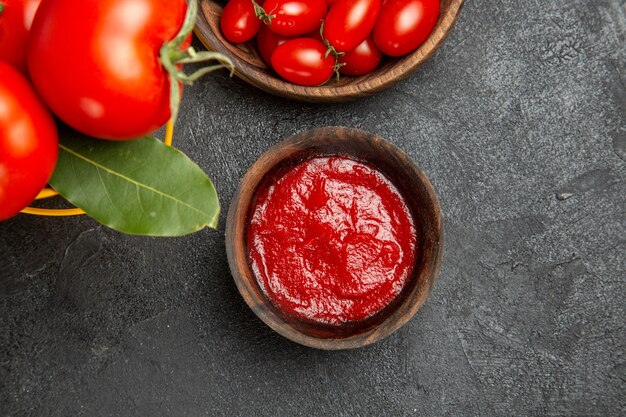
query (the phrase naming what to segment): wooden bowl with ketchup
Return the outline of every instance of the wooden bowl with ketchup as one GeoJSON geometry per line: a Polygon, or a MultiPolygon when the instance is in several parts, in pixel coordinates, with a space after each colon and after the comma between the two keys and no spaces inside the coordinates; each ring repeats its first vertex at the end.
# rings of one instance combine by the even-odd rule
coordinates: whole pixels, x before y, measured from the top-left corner
{"type": "Polygon", "coordinates": [[[443,255],[443,226],[438,198],[427,176],[403,151],[380,137],[360,130],[341,127],[326,127],[300,133],[277,144],[258,159],[244,176],[230,206],[226,227],[226,247],[230,269],[239,291],[247,304],[264,323],[283,336],[302,345],[329,350],[357,348],[373,343],[393,333],[410,320],[426,300],[437,278],[443,255]],[[290,209],[284,198],[314,202],[313,212],[299,211],[302,205],[290,209]],[[304,240],[302,228],[320,221],[318,215],[321,206],[325,232],[314,228],[304,240]],[[323,199],[316,197],[316,169],[324,176],[323,199]],[[302,293],[297,287],[301,278],[315,281],[302,293]],[[354,231],[357,226],[371,229],[371,239],[354,231]],[[335,220],[345,207],[348,224],[335,220]],[[345,199],[353,180],[355,197],[345,199]],[[285,243],[279,240],[293,233],[294,239],[285,243]],[[285,227],[286,222],[295,220],[299,224],[285,227]],[[302,294],[311,294],[311,300],[302,299],[302,294]],[[340,245],[349,241],[347,245],[345,253],[340,245]],[[259,248],[258,241],[270,242],[259,248]],[[286,265],[293,269],[289,271],[280,270],[286,265]],[[322,265],[316,270],[310,264],[322,265]],[[361,217],[374,225],[361,222],[361,217]]]}
{"type": "Polygon", "coordinates": [[[368,96],[387,89],[413,73],[433,55],[441,45],[453,27],[465,0],[441,0],[441,4],[439,20],[429,38],[416,50],[403,57],[385,59],[376,70],[366,75],[355,77],[343,76],[337,81],[333,79],[322,86],[308,87],[293,84],[283,79],[267,66],[257,51],[255,40],[237,45],[226,40],[220,31],[220,17],[224,2],[211,0],[200,0],[200,10],[197,18],[195,32],[204,45],[210,50],[220,52],[233,60],[235,67],[235,74],[248,83],[272,94],[292,99],[309,102],[344,102],[368,96]]]}

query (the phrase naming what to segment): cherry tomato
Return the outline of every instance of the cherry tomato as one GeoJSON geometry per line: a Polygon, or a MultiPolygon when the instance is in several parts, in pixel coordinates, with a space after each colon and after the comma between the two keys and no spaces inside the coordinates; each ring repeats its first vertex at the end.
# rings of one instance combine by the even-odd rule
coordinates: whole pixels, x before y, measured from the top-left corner
{"type": "MultiPolygon", "coordinates": [[[[263,25],[258,34],[256,39],[259,52],[264,61],[271,67],[271,56],[276,48],[289,40],[294,39],[293,37],[279,35],[273,32],[263,25]]],[[[301,37],[316,39],[322,42],[322,40],[319,28],[301,37]]]]}
{"type": "Polygon", "coordinates": [[[271,66],[271,57],[276,48],[292,38],[276,34],[263,25],[260,29],[256,39],[259,52],[261,56],[266,63],[271,66]]]}
{"type": "Polygon", "coordinates": [[[0,61],[0,123],[0,221],[10,218],[31,203],[50,178],[56,164],[58,153],[58,138],[54,120],[23,75],[6,63],[0,61]]]}
{"type": "Polygon", "coordinates": [[[381,0],[338,0],[330,9],[324,22],[324,38],[339,52],[347,52],[353,49],[369,36],[376,22],[381,6],[381,0]]]}
{"type": "Polygon", "coordinates": [[[440,11],[440,0],[387,0],[381,11],[373,31],[373,39],[380,50],[385,54],[391,56],[400,56],[410,53],[419,47],[429,36],[437,23],[440,11]]]}
{"type": "Polygon", "coordinates": [[[297,38],[288,41],[277,47],[271,58],[272,66],[277,73],[287,80],[293,83],[306,86],[310,86],[321,85],[330,79],[334,72],[335,61],[332,55],[325,57],[327,49],[326,45],[319,40],[308,38],[297,38]]]}
{"type": "Polygon", "coordinates": [[[341,63],[345,63],[339,70],[341,74],[353,76],[363,75],[372,72],[378,66],[382,58],[382,53],[379,51],[371,37],[369,37],[351,51],[347,52],[344,56],[340,57],[339,62],[341,63]]]}
{"type": "Polygon", "coordinates": [[[255,9],[252,0],[230,0],[224,8],[220,20],[220,26],[223,34],[230,42],[237,43],[245,42],[253,38],[257,33],[261,26],[261,22],[255,13],[255,9]]]}
{"type": "Polygon", "coordinates": [[[12,65],[24,73],[26,72],[26,55],[28,36],[31,25],[36,12],[41,0],[4,0],[0,2],[1,13],[0,11],[0,60],[4,61],[12,65]]]}
{"type": "Polygon", "coordinates": [[[29,42],[28,59],[29,72],[34,85],[44,101],[57,116],[74,128],[88,135],[113,140],[125,140],[147,135],[162,126],[170,118],[170,81],[158,55],[161,47],[178,33],[182,25],[187,6],[185,0],[51,0],[43,1],[34,19],[29,42]]]}
{"type": "Polygon", "coordinates": [[[327,8],[326,4],[324,0],[266,0],[263,5],[266,14],[272,16],[271,21],[267,26],[275,33],[285,36],[296,36],[303,35],[320,27],[321,22],[326,14],[327,8]]]}

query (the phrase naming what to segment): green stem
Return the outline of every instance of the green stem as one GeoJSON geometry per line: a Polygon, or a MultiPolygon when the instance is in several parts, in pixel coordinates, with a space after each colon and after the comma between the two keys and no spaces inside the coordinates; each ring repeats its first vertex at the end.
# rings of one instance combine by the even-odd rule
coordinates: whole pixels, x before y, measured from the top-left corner
{"type": "Polygon", "coordinates": [[[331,54],[333,55],[335,62],[334,67],[334,71],[336,75],[336,79],[338,82],[340,78],[340,74],[339,70],[341,67],[346,65],[346,63],[340,63],[339,60],[341,57],[345,55],[345,52],[338,52],[330,43],[324,36],[324,20],[320,27],[320,34],[323,42],[327,48],[326,52],[324,56],[326,58],[331,54]]]}
{"type": "Polygon", "coordinates": [[[2,14],[3,13],[5,8],[5,4],[4,2],[0,2],[0,14],[2,14]]]}
{"type": "Polygon", "coordinates": [[[187,0],[188,6],[186,14],[181,28],[179,32],[170,43],[173,48],[179,48],[186,40],[191,33],[195,24],[198,8],[197,0],[187,0]]]}
{"type": "Polygon", "coordinates": [[[223,68],[227,68],[231,70],[231,77],[234,71],[234,65],[231,59],[224,55],[216,52],[196,52],[194,48],[190,47],[185,50],[180,49],[182,45],[190,35],[194,27],[198,8],[197,0],[188,0],[188,7],[183,24],[179,32],[171,41],[166,43],[161,47],[160,54],[161,63],[168,73],[170,81],[170,102],[171,118],[174,123],[178,115],[181,97],[181,88],[180,84],[185,84],[190,85],[199,78],[208,73],[223,68]],[[220,64],[214,64],[200,69],[189,75],[179,68],[181,64],[207,62],[209,61],[218,61],[220,64]]]}
{"type": "Polygon", "coordinates": [[[272,24],[272,19],[276,18],[275,14],[273,14],[276,9],[275,7],[269,14],[254,0],[251,0],[253,4],[255,12],[255,16],[259,18],[264,24],[268,26],[272,24]]]}

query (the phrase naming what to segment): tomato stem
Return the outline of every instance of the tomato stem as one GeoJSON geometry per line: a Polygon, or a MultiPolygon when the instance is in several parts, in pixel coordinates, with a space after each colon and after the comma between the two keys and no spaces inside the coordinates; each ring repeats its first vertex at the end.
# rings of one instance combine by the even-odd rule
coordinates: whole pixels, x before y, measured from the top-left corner
{"type": "Polygon", "coordinates": [[[320,35],[323,42],[328,49],[327,50],[324,56],[326,59],[331,53],[333,56],[335,61],[334,68],[334,72],[336,75],[336,80],[339,81],[340,77],[339,69],[347,64],[339,62],[340,57],[344,56],[346,52],[338,52],[330,43],[324,36],[324,21],[322,21],[320,28],[320,35]]]}
{"type": "Polygon", "coordinates": [[[340,71],[339,73],[340,68],[346,65],[346,63],[345,62],[341,63],[336,60],[336,62],[334,66],[334,72],[336,76],[336,80],[339,81],[340,79],[340,71]]]}
{"type": "Polygon", "coordinates": [[[182,45],[190,35],[194,27],[198,8],[197,0],[188,0],[188,7],[183,24],[179,32],[171,41],[166,43],[161,47],[160,54],[161,63],[169,75],[170,85],[170,106],[172,123],[177,117],[181,99],[181,84],[190,85],[202,76],[208,73],[222,68],[226,68],[230,69],[231,77],[234,72],[234,65],[231,59],[221,53],[204,51],[198,52],[191,46],[185,50],[180,49],[182,45]],[[220,63],[207,66],[196,71],[189,75],[179,68],[181,64],[206,62],[208,61],[217,61],[220,63]]]}
{"type": "Polygon", "coordinates": [[[265,25],[271,25],[273,20],[276,16],[274,13],[275,9],[276,11],[276,7],[268,14],[255,0],[251,0],[253,4],[255,12],[255,16],[259,18],[265,25]]]}
{"type": "Polygon", "coordinates": [[[0,2],[0,14],[2,14],[3,13],[5,8],[5,4],[4,2],[0,2]]]}

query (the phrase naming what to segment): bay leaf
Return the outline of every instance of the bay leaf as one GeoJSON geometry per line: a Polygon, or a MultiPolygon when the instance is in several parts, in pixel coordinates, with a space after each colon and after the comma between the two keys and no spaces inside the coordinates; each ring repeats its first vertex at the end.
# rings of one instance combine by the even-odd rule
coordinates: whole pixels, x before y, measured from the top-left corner
{"type": "Polygon", "coordinates": [[[200,167],[181,152],[153,138],[146,137],[131,141],[117,142],[94,139],[68,129],[60,131],[59,159],[50,184],[59,194],[102,224],[124,233],[151,236],[180,236],[195,232],[205,227],[216,228],[220,210],[219,201],[213,184],[200,167]]]}

